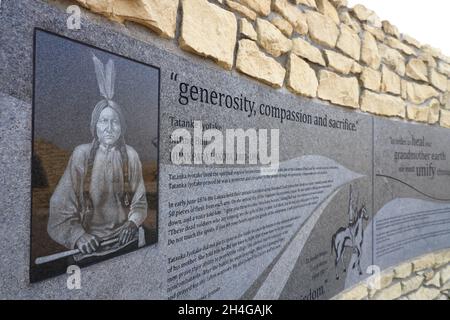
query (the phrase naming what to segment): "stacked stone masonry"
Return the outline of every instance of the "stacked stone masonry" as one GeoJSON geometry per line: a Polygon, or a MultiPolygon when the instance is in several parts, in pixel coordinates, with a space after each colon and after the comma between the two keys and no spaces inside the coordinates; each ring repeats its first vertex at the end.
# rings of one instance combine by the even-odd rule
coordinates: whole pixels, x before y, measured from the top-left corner
{"type": "MultiPolygon", "coordinates": [[[[130,22],[138,24],[189,53],[212,61],[227,71],[238,72],[278,90],[287,89],[293,94],[319,101],[377,115],[450,128],[450,59],[437,49],[420,43],[410,35],[402,34],[395,25],[388,21],[381,21],[377,14],[361,5],[349,8],[346,0],[70,0],[92,12],[128,27],[130,22]]],[[[450,249],[421,257],[390,269],[339,295],[334,299],[369,300],[404,300],[429,299],[448,300],[450,296],[450,249]]]]}
{"type": "Polygon", "coordinates": [[[234,70],[275,88],[285,87],[295,94],[378,115],[450,127],[450,59],[438,50],[427,45],[422,45],[409,35],[403,34],[389,21],[381,21],[377,14],[361,5],[349,8],[346,0],[135,0],[75,0],[73,1],[92,11],[119,23],[133,22],[144,26],[169,41],[176,41],[181,49],[213,61],[226,70],[234,70]]]}
{"type": "Polygon", "coordinates": [[[444,250],[444,251],[433,253],[404,263],[398,266],[389,269],[378,275],[372,276],[363,283],[356,286],[340,294],[333,299],[338,300],[450,300],[450,250],[444,250]]]}

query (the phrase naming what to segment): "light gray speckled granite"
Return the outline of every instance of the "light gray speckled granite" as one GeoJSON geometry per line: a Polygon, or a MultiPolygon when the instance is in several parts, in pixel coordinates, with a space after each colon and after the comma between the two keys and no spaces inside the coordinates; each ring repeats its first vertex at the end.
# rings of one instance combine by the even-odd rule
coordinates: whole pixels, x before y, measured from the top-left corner
{"type": "MultiPolygon", "coordinates": [[[[119,299],[127,298],[160,299],[167,298],[167,255],[166,240],[167,209],[163,205],[160,214],[160,241],[156,245],[82,269],[82,290],[72,292],[66,288],[66,275],[29,285],[30,209],[30,168],[31,154],[33,31],[36,26],[161,68],[161,104],[160,125],[161,133],[160,156],[163,174],[160,179],[160,201],[164,204],[171,199],[177,200],[183,194],[166,190],[170,171],[168,141],[171,131],[170,116],[179,116],[189,119],[219,124],[226,128],[279,128],[281,133],[281,160],[286,162],[311,155],[332,159],[343,167],[364,177],[353,183],[360,191],[360,200],[366,203],[371,219],[381,204],[372,209],[372,141],[373,117],[335,107],[329,107],[300,98],[281,90],[277,91],[231,72],[226,72],[208,63],[197,64],[202,59],[185,54],[173,54],[173,45],[159,43],[156,47],[144,41],[151,39],[139,36],[140,40],[131,37],[127,29],[100,18],[83,20],[82,31],[66,30],[66,14],[60,9],[39,1],[20,0],[4,2],[1,13],[0,42],[0,172],[1,189],[0,196],[0,245],[2,256],[0,284],[0,298],[39,299],[119,299]],[[276,105],[330,118],[347,119],[358,123],[358,133],[338,131],[293,123],[281,124],[278,120],[262,117],[249,118],[225,109],[217,109],[197,103],[181,106],[177,101],[178,86],[181,81],[235,95],[243,94],[265,104],[276,105]],[[169,79],[172,72],[178,73],[178,83],[169,79]]],[[[279,288],[279,299],[306,299],[313,292],[321,298],[330,298],[359,279],[352,278],[336,280],[332,256],[329,252],[331,235],[340,227],[346,226],[347,220],[348,188],[334,190],[337,194],[317,219],[316,227],[308,226],[310,234],[300,237],[303,247],[297,252],[298,258],[283,288],[279,288]],[[325,263],[324,274],[314,277],[310,260],[326,252],[320,261],[325,263]]],[[[262,284],[267,280],[276,285],[276,276],[270,275],[271,270],[278,270],[277,261],[285,259],[290,241],[285,243],[275,260],[267,266],[253,264],[249,269],[233,278],[228,278],[226,273],[220,280],[224,289],[215,293],[214,298],[247,298],[260,297],[262,284]],[[245,272],[257,273],[257,279],[250,285],[239,279],[246,276],[245,272]]],[[[372,263],[371,222],[365,225],[368,237],[362,263],[364,268],[372,263]]],[[[201,288],[187,297],[197,298],[203,293],[201,288]]],[[[440,134],[432,139],[441,139],[444,131],[438,128],[440,134]]],[[[344,260],[349,263],[351,258],[348,252],[344,260]]],[[[296,233],[292,231],[290,240],[294,241],[296,233]]],[[[410,196],[416,196],[409,191],[403,191],[410,196]]],[[[189,249],[188,244],[178,249],[189,249]]],[[[387,127],[398,125],[390,122],[387,127]]],[[[238,227],[230,232],[239,232],[238,227]]],[[[381,163],[382,167],[392,165],[381,163]]],[[[292,258],[292,252],[287,257],[292,258]]]]}

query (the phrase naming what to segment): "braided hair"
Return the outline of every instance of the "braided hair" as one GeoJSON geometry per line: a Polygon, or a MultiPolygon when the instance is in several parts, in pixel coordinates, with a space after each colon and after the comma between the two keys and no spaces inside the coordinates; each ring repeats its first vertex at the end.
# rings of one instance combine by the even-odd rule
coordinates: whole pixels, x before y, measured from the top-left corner
{"type": "Polygon", "coordinates": [[[114,110],[118,114],[121,127],[121,134],[115,146],[117,147],[120,153],[122,162],[122,169],[124,185],[122,192],[117,193],[118,203],[126,208],[130,207],[132,198],[129,175],[128,156],[124,137],[126,130],[126,123],[122,109],[119,104],[111,100],[104,99],[97,104],[92,112],[90,128],[93,139],[85,171],[83,185],[83,208],[85,212],[91,212],[93,208],[93,204],[90,192],[90,188],[92,177],[93,166],[97,152],[100,146],[100,142],[97,133],[96,128],[101,112],[108,107],[114,110]]]}

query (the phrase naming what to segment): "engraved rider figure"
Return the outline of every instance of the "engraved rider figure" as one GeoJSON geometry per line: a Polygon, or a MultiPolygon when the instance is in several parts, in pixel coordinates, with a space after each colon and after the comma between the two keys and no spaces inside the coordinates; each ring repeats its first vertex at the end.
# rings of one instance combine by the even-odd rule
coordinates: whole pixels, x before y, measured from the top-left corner
{"type": "Polygon", "coordinates": [[[349,226],[350,235],[351,235],[352,246],[354,246],[354,237],[354,229],[353,227],[356,221],[357,211],[357,200],[354,199],[352,185],[350,185],[350,191],[348,208],[349,226]]]}

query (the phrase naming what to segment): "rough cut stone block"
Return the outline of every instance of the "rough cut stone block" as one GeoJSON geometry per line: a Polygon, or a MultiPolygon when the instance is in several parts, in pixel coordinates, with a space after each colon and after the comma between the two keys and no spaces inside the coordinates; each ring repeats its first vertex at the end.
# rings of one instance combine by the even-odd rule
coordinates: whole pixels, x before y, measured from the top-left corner
{"type": "Polygon", "coordinates": [[[423,45],[421,48],[421,50],[430,54],[435,58],[440,60],[443,55],[440,49],[434,48],[428,45],[423,45]]]}
{"type": "Polygon", "coordinates": [[[373,35],[370,33],[366,31],[363,36],[362,46],[361,51],[361,60],[369,66],[374,69],[378,69],[380,67],[381,61],[381,57],[379,53],[377,43],[373,35]]]}
{"type": "Polygon", "coordinates": [[[308,30],[311,39],[321,45],[326,46],[333,48],[335,47],[338,39],[339,34],[339,30],[336,24],[329,18],[317,12],[310,11],[306,13],[309,31],[308,30]]]}
{"type": "Polygon", "coordinates": [[[428,115],[429,113],[428,108],[422,107],[421,107],[414,105],[408,104],[406,108],[406,114],[408,119],[411,120],[419,122],[428,122],[428,115]]]}
{"type": "Polygon", "coordinates": [[[435,266],[439,268],[449,263],[450,263],[450,250],[445,250],[447,251],[442,251],[434,254],[435,258],[435,266]]]}
{"type": "Polygon", "coordinates": [[[438,100],[431,100],[428,104],[427,108],[429,109],[428,122],[428,124],[434,124],[438,123],[440,114],[440,104],[438,100]]]}
{"type": "Polygon", "coordinates": [[[418,58],[424,61],[428,66],[428,67],[433,68],[437,68],[438,66],[436,61],[433,57],[433,56],[425,52],[419,52],[418,58]]]}
{"type": "Polygon", "coordinates": [[[400,33],[397,27],[396,27],[386,20],[385,20],[383,21],[382,22],[382,26],[383,30],[385,33],[398,39],[400,38],[400,33]]]}
{"type": "Polygon", "coordinates": [[[240,33],[245,37],[255,41],[257,40],[257,34],[253,26],[247,19],[243,18],[241,18],[240,21],[240,33]]]}
{"type": "Polygon", "coordinates": [[[293,45],[292,52],[299,56],[304,58],[310,61],[311,62],[318,64],[322,66],[325,66],[326,64],[322,54],[320,50],[301,38],[296,38],[294,39],[293,40],[293,45]]]}
{"type": "Polygon", "coordinates": [[[398,95],[402,94],[401,93],[401,79],[397,74],[390,70],[385,66],[383,64],[382,71],[382,78],[381,91],[386,93],[390,93],[398,95]]]}
{"type": "Polygon", "coordinates": [[[113,13],[113,2],[110,0],[77,0],[77,2],[81,4],[83,6],[96,13],[99,13],[107,16],[111,16],[113,13]]]}
{"type": "Polygon", "coordinates": [[[318,82],[316,74],[314,70],[302,59],[298,57],[295,54],[291,54],[289,60],[288,67],[289,73],[287,83],[287,88],[296,93],[308,97],[316,97],[317,93],[318,86],[318,82]]]}
{"type": "Polygon", "coordinates": [[[408,296],[409,300],[432,300],[439,296],[440,295],[440,291],[438,289],[422,287],[417,290],[417,291],[413,293],[408,296]]]}
{"type": "Polygon", "coordinates": [[[383,289],[389,287],[387,286],[391,285],[394,277],[394,274],[391,272],[384,273],[386,274],[381,275],[379,284],[380,286],[381,287],[378,289],[383,289]]]}
{"type": "Polygon", "coordinates": [[[335,7],[327,0],[316,0],[317,5],[319,12],[326,16],[330,18],[337,24],[341,23],[340,22],[339,16],[335,7]]]}
{"type": "Polygon", "coordinates": [[[362,285],[359,285],[355,287],[348,291],[343,293],[339,298],[341,300],[361,300],[367,297],[368,297],[368,290],[366,286],[362,285]]]}
{"type": "Polygon", "coordinates": [[[283,84],[286,72],[284,68],[274,59],[265,55],[264,53],[260,51],[257,45],[254,41],[244,39],[239,41],[236,66],[237,70],[243,73],[261,81],[262,82],[277,88],[280,88],[283,84]]]}
{"type": "Polygon", "coordinates": [[[450,128],[450,112],[449,110],[445,110],[441,109],[440,114],[440,126],[447,128],[450,128]]]}
{"type": "Polygon", "coordinates": [[[442,54],[440,57],[440,59],[446,63],[450,64],[450,56],[442,54]]]}
{"type": "Polygon", "coordinates": [[[402,99],[407,100],[407,84],[409,82],[403,79],[401,79],[401,95],[402,99]]]}
{"type": "Polygon", "coordinates": [[[358,33],[362,31],[361,26],[355,19],[351,17],[349,13],[342,11],[344,12],[339,12],[339,15],[341,22],[349,27],[354,31],[358,33]]]}
{"type": "Polygon", "coordinates": [[[450,77],[450,65],[446,63],[442,62],[439,62],[438,67],[439,72],[440,72],[450,77]]]}
{"type": "Polygon", "coordinates": [[[412,37],[408,35],[403,34],[402,37],[402,38],[404,42],[417,48],[420,49],[421,45],[419,41],[418,41],[412,37]]]}
{"type": "Polygon", "coordinates": [[[406,84],[406,88],[408,100],[418,105],[423,103],[427,100],[434,97],[438,97],[439,95],[437,91],[433,88],[431,86],[423,85],[411,82],[407,82],[406,84]]]}
{"type": "Polygon", "coordinates": [[[253,21],[256,20],[257,16],[257,14],[252,10],[234,1],[228,0],[226,0],[226,3],[229,8],[247,18],[253,21]]]}
{"type": "Polygon", "coordinates": [[[400,297],[402,293],[401,284],[397,283],[387,288],[382,290],[375,295],[374,300],[392,300],[396,299],[400,297]]]}
{"type": "Polygon", "coordinates": [[[375,12],[373,12],[369,17],[367,20],[367,24],[377,28],[382,28],[382,24],[381,20],[375,12]]]}
{"type": "Polygon", "coordinates": [[[375,114],[393,117],[397,116],[398,117],[404,118],[406,113],[405,102],[401,98],[392,96],[390,95],[373,93],[369,91],[364,91],[361,100],[361,110],[375,114]]]}
{"type": "Polygon", "coordinates": [[[361,21],[366,21],[373,13],[374,12],[368,9],[364,6],[360,4],[356,4],[351,10],[352,13],[361,21]]]}
{"type": "Polygon", "coordinates": [[[447,283],[450,279],[450,265],[445,266],[440,272],[440,277],[442,285],[443,284],[447,283]]]}
{"type": "Polygon", "coordinates": [[[354,108],[359,108],[359,86],[358,81],[355,77],[349,78],[342,77],[332,72],[323,69],[320,73],[319,87],[318,92],[318,97],[324,100],[326,100],[339,105],[354,108]]]}
{"type": "Polygon", "coordinates": [[[444,292],[446,291],[446,293],[450,298],[450,281],[448,281],[448,282],[442,285],[441,287],[441,291],[444,292]]]}
{"type": "Polygon", "coordinates": [[[432,85],[438,89],[443,92],[447,91],[448,85],[448,80],[447,76],[443,75],[439,73],[434,69],[431,69],[430,72],[430,80],[432,85]]]}
{"type": "Polygon", "coordinates": [[[179,42],[182,49],[210,58],[226,69],[231,70],[234,59],[234,51],[236,43],[237,25],[236,18],[234,14],[215,5],[203,0],[182,0],[183,13],[183,17],[181,35],[179,42]]]}
{"type": "Polygon", "coordinates": [[[410,293],[418,289],[422,284],[424,280],[423,276],[415,276],[401,282],[402,288],[402,295],[405,295],[410,293]]]}
{"type": "Polygon", "coordinates": [[[413,266],[413,271],[415,272],[424,270],[433,267],[435,261],[434,259],[434,255],[432,254],[428,255],[427,255],[415,260],[412,262],[413,266]]]}
{"type": "Polygon", "coordinates": [[[403,43],[399,40],[395,38],[391,37],[387,37],[385,40],[385,41],[389,46],[402,52],[407,55],[416,55],[416,51],[414,49],[403,43]]]}
{"type": "Polygon", "coordinates": [[[378,49],[379,47],[379,52],[382,58],[383,62],[398,74],[401,76],[405,76],[406,69],[405,60],[401,53],[394,49],[390,48],[387,46],[383,44],[379,44],[378,49]]]}
{"type": "Polygon", "coordinates": [[[309,30],[309,27],[307,22],[306,15],[302,14],[301,18],[297,20],[295,24],[294,25],[295,31],[302,35],[307,35],[309,30]]]}
{"type": "Polygon", "coordinates": [[[359,63],[355,62],[354,61],[351,69],[351,73],[356,74],[361,74],[363,70],[361,65],[359,63]]]}
{"type": "Polygon", "coordinates": [[[433,269],[431,268],[429,268],[423,271],[417,272],[417,274],[424,276],[426,282],[427,281],[428,281],[432,279],[435,273],[433,269]]]}
{"type": "Polygon", "coordinates": [[[381,73],[377,71],[370,68],[364,68],[360,77],[361,80],[364,87],[373,91],[379,92],[381,88],[381,73]]]}
{"type": "Polygon", "coordinates": [[[436,273],[432,279],[428,280],[425,284],[427,286],[431,287],[440,288],[440,274],[438,273],[436,273]]]}
{"type": "Polygon", "coordinates": [[[363,27],[364,30],[372,34],[378,41],[383,42],[385,39],[385,35],[383,31],[379,28],[374,27],[367,24],[364,24],[363,27]]]}
{"type": "Polygon", "coordinates": [[[266,50],[267,52],[275,57],[278,57],[283,54],[291,50],[292,46],[292,41],[284,36],[279,29],[269,22],[263,19],[257,18],[257,24],[258,44],[266,50]]]}
{"type": "Polygon", "coordinates": [[[405,263],[395,268],[394,269],[394,277],[398,279],[404,279],[410,276],[412,272],[412,264],[410,263],[405,263]]]}
{"type": "Polygon", "coordinates": [[[289,38],[292,35],[293,31],[293,25],[283,18],[278,16],[272,19],[272,24],[276,26],[283,34],[289,38]]]}
{"type": "Polygon", "coordinates": [[[337,42],[337,46],[340,50],[354,59],[358,61],[360,60],[361,52],[361,41],[358,34],[349,27],[343,24],[341,26],[341,33],[337,42]]]}
{"type": "Polygon", "coordinates": [[[306,16],[295,6],[290,3],[286,0],[274,0],[273,5],[273,9],[291,23],[294,27],[296,31],[305,36],[308,32],[308,25],[306,21],[306,16]]]}
{"type": "Polygon", "coordinates": [[[408,105],[407,108],[407,113],[408,119],[419,122],[429,123],[430,124],[436,124],[439,120],[439,114],[440,104],[437,99],[432,99],[426,106],[422,106],[408,105]]]}
{"type": "Polygon", "coordinates": [[[329,50],[325,50],[325,55],[327,59],[328,62],[328,66],[332,69],[342,74],[346,75],[350,73],[352,69],[354,62],[352,59],[348,58],[345,56],[334,51],[329,50]]]}
{"type": "Polygon", "coordinates": [[[330,0],[330,1],[336,8],[343,7],[347,7],[348,5],[348,1],[346,0],[330,0]]]}
{"type": "Polygon", "coordinates": [[[238,0],[238,1],[259,14],[263,16],[266,16],[270,14],[271,10],[271,0],[238,0]]]}
{"type": "Polygon", "coordinates": [[[77,0],[80,4],[94,12],[102,14],[118,22],[131,21],[145,26],[152,30],[161,36],[167,38],[174,38],[176,30],[176,22],[179,0],[168,0],[164,1],[158,0],[137,0],[133,1],[121,0],[77,0]]]}
{"type": "Polygon", "coordinates": [[[410,60],[406,66],[406,75],[412,78],[413,79],[428,82],[428,71],[427,66],[423,60],[414,58],[410,60]]]}
{"type": "Polygon", "coordinates": [[[308,6],[312,8],[317,9],[316,0],[294,0],[296,4],[300,4],[308,6]]]}
{"type": "Polygon", "coordinates": [[[440,95],[440,101],[443,109],[450,110],[450,92],[448,91],[440,95]]]}

